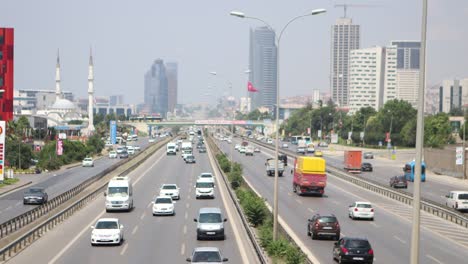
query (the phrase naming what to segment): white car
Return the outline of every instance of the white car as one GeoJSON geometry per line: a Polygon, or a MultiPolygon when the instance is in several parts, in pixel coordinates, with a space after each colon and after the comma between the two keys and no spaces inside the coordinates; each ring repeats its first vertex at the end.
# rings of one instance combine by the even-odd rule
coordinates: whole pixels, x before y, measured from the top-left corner
{"type": "Polygon", "coordinates": [[[260,152],[260,148],[256,147],[254,148],[254,152],[258,152],[256,153],[260,152]]]}
{"type": "Polygon", "coordinates": [[[374,210],[371,203],[369,202],[356,202],[349,206],[348,212],[349,216],[349,217],[353,219],[353,220],[357,218],[363,218],[373,220],[374,218],[374,210]]]}
{"type": "Polygon", "coordinates": [[[168,196],[172,198],[174,200],[179,200],[180,198],[180,188],[175,184],[163,184],[160,188],[160,196],[168,196]]]}
{"type": "Polygon", "coordinates": [[[239,153],[244,154],[246,152],[246,148],[242,146],[239,148],[239,153]]]}
{"type": "Polygon", "coordinates": [[[109,154],[109,158],[117,158],[117,152],[115,151],[110,151],[109,154]]]}
{"type": "Polygon", "coordinates": [[[124,152],[125,151],[126,151],[125,147],[121,146],[118,146],[116,150],[117,154],[120,154],[124,152]]]}
{"type": "Polygon", "coordinates": [[[446,202],[446,206],[450,207],[456,210],[463,211],[464,211],[468,210],[468,191],[450,191],[450,193],[445,197],[447,198],[446,202]]]}
{"type": "Polygon", "coordinates": [[[215,198],[214,189],[214,183],[209,179],[203,179],[203,178],[197,180],[195,186],[196,199],[203,198],[210,198],[214,199],[215,198]]]}
{"type": "Polygon", "coordinates": [[[117,218],[101,218],[96,222],[95,226],[90,226],[93,230],[91,236],[91,244],[92,246],[100,244],[116,244],[118,245],[122,243],[124,239],[123,234],[123,226],[117,218]]]}
{"type": "Polygon", "coordinates": [[[133,147],[135,151],[140,151],[141,149],[141,147],[137,145],[133,146],[133,147]]]}
{"type": "Polygon", "coordinates": [[[208,172],[203,172],[205,173],[201,173],[198,177],[197,180],[203,179],[204,181],[211,182],[214,184],[214,179],[213,174],[208,172]]]}
{"type": "Polygon", "coordinates": [[[155,141],[155,139],[153,138],[151,138],[147,141],[150,143],[154,143],[155,141]]]}
{"type": "Polygon", "coordinates": [[[267,143],[269,144],[273,144],[273,140],[271,139],[267,139],[267,143]]]}
{"type": "Polygon", "coordinates": [[[92,158],[88,157],[86,158],[82,161],[82,166],[85,167],[94,167],[94,162],[92,158]]]}
{"type": "Polygon", "coordinates": [[[236,149],[234,150],[240,150],[238,149],[242,146],[240,144],[236,144],[234,148],[236,149]]]}
{"type": "Polygon", "coordinates": [[[282,148],[288,148],[288,144],[287,143],[283,143],[282,146],[282,148]]]}
{"type": "Polygon", "coordinates": [[[130,155],[134,155],[135,154],[135,150],[133,146],[127,146],[126,149],[127,149],[127,153],[130,155]]]}
{"type": "Polygon", "coordinates": [[[160,215],[175,215],[175,210],[174,206],[175,202],[173,201],[171,197],[165,196],[158,196],[152,202],[153,206],[152,208],[152,212],[153,216],[160,215]]]}

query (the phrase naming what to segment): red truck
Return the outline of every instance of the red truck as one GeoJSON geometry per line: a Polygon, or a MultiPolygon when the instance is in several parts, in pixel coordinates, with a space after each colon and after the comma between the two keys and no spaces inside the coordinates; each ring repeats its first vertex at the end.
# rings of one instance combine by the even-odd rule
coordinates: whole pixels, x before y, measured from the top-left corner
{"type": "Polygon", "coordinates": [[[299,195],[308,194],[317,194],[321,196],[324,194],[324,190],[326,186],[327,177],[326,172],[326,162],[324,158],[317,157],[300,156],[295,159],[293,175],[293,191],[299,195]]]}
{"type": "Polygon", "coordinates": [[[344,153],[344,169],[349,172],[352,173],[361,173],[362,159],[362,151],[360,150],[345,150],[344,153]]]}

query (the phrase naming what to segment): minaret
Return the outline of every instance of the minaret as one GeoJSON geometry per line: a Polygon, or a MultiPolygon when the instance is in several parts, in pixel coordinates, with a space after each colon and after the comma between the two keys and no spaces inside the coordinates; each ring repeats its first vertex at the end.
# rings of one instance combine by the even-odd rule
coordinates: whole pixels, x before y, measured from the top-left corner
{"type": "Polygon", "coordinates": [[[93,96],[94,92],[94,81],[93,64],[92,51],[90,48],[90,54],[88,70],[88,117],[89,121],[88,128],[88,134],[91,135],[95,130],[93,118],[94,98],[93,96]]]}
{"type": "Polygon", "coordinates": [[[60,86],[61,79],[60,72],[60,64],[59,53],[59,49],[57,52],[56,73],[56,81],[55,79],[56,85],[56,101],[57,101],[62,98],[62,94],[60,86]]]}

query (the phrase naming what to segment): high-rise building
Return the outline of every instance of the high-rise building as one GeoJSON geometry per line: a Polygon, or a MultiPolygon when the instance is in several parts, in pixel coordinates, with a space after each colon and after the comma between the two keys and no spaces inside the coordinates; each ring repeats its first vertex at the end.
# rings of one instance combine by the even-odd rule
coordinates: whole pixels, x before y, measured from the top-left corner
{"type": "Polygon", "coordinates": [[[316,89],[314,89],[313,92],[313,98],[312,103],[317,103],[321,100],[320,95],[320,90],[316,89]]]}
{"type": "Polygon", "coordinates": [[[458,108],[464,108],[468,106],[468,79],[458,80],[444,80],[441,87],[439,89],[439,112],[443,112],[448,113],[452,110],[458,108]]]}
{"type": "Polygon", "coordinates": [[[377,111],[387,101],[395,98],[396,54],[394,48],[376,47],[371,48],[361,49],[351,51],[350,56],[350,60],[349,79],[350,83],[349,96],[349,103],[350,113],[354,114],[358,110],[363,107],[372,107],[377,111]]]}
{"type": "Polygon", "coordinates": [[[121,95],[112,95],[109,97],[110,105],[110,106],[123,105],[124,103],[124,95],[120,94],[121,95]]]}
{"type": "Polygon", "coordinates": [[[259,92],[250,92],[249,96],[251,99],[251,109],[255,109],[259,107],[267,107],[272,111],[276,104],[277,90],[277,86],[276,82],[277,78],[277,49],[275,41],[275,32],[267,27],[260,27],[250,30],[250,43],[249,66],[250,71],[249,80],[258,91],[259,92]]]}
{"type": "Polygon", "coordinates": [[[331,42],[331,67],[330,76],[332,100],[341,107],[348,105],[349,81],[349,62],[350,50],[360,49],[360,26],[352,23],[352,18],[339,18],[332,27],[331,42]]]}
{"type": "Polygon", "coordinates": [[[13,118],[13,113],[14,83],[14,77],[13,73],[14,65],[14,28],[0,28],[0,120],[7,121],[11,121],[13,118]]]}
{"type": "Polygon", "coordinates": [[[148,106],[147,108],[151,112],[147,114],[159,114],[165,118],[168,110],[168,82],[166,72],[166,68],[163,60],[159,59],[155,60],[150,69],[145,75],[144,103],[148,106]]]}
{"type": "Polygon", "coordinates": [[[178,64],[174,62],[167,62],[166,65],[166,70],[168,85],[168,110],[169,112],[173,112],[177,104],[178,88],[178,64]]]}
{"type": "Polygon", "coordinates": [[[397,65],[396,86],[397,98],[411,103],[413,107],[417,107],[417,92],[419,88],[419,77],[420,49],[421,43],[418,41],[403,41],[391,41],[391,46],[394,46],[397,51],[397,65]]]}

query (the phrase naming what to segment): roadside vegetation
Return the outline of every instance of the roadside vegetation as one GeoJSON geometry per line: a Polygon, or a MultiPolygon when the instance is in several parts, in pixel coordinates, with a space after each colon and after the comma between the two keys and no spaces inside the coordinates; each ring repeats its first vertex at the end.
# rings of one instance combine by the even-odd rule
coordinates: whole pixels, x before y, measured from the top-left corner
{"type": "Polygon", "coordinates": [[[282,233],[276,241],[273,240],[273,226],[272,215],[267,207],[264,199],[260,197],[253,191],[249,187],[244,181],[242,174],[242,166],[238,163],[233,163],[223,154],[217,154],[216,157],[221,168],[227,176],[232,188],[234,189],[238,200],[249,223],[255,228],[260,239],[260,243],[274,263],[279,263],[296,264],[305,263],[306,258],[302,251],[293,243],[288,240],[282,233]]]}

